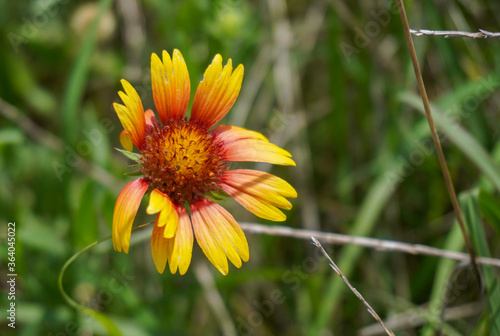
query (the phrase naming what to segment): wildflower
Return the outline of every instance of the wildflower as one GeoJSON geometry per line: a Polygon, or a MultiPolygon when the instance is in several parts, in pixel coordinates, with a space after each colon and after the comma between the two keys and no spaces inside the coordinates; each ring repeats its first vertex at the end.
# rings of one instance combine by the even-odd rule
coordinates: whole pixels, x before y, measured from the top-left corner
{"type": "Polygon", "coordinates": [[[243,231],[229,212],[213,201],[222,193],[229,195],[249,211],[262,218],[281,222],[287,218],[278,208],[290,210],[292,206],[286,198],[297,198],[296,191],[285,181],[271,174],[251,169],[239,169],[229,170],[230,162],[238,161],[264,162],[282,165],[296,165],[288,152],[272,144],[260,133],[233,126],[221,125],[213,128],[227,113],[233,105],[239,93],[243,76],[243,66],[239,65],[233,72],[231,58],[223,68],[221,55],[217,55],[206,70],[195,95],[189,120],[185,118],[190,96],[190,80],[185,62],[179,50],[174,50],[172,57],[164,50],[162,60],[153,52],[151,62],[153,96],[159,122],[151,109],[144,112],[142,103],[135,89],[125,80],[121,81],[125,92],[118,92],[124,105],[115,103],[114,107],[124,129],[120,136],[120,140],[127,156],[137,161],[142,177],[128,183],[118,196],[114,210],[112,236],[115,250],[128,253],[133,222],[144,194],[149,193],[148,214],[156,214],[151,243],[153,259],[159,273],[163,273],[167,262],[172,273],[184,274],[190,265],[193,245],[193,233],[204,254],[224,276],[228,273],[228,259],[238,268],[249,259],[248,245],[243,231]],[[133,145],[140,150],[140,154],[132,153],[133,145]]]}

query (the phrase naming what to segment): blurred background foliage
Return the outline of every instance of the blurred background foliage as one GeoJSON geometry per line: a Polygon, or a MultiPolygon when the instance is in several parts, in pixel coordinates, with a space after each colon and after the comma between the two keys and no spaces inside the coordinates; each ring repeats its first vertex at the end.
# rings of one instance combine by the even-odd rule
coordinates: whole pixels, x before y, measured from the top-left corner
{"type": "MultiPolygon", "coordinates": [[[[402,241],[464,251],[462,235],[458,230],[421,107],[396,7],[392,1],[286,0],[188,0],[184,1],[128,0],[81,2],[64,0],[16,1],[0,0],[0,127],[0,220],[4,229],[8,222],[16,221],[17,321],[16,335],[216,335],[220,334],[263,335],[383,335],[363,306],[345,286],[310,242],[284,237],[247,234],[252,258],[240,269],[234,268],[223,278],[195,247],[192,266],[185,276],[156,273],[150,253],[150,227],[134,231],[130,255],[116,253],[108,240],[84,253],[66,270],[64,285],[71,298],[102,313],[93,317],[76,311],[63,300],[56,282],[63,263],[83,247],[110,234],[113,209],[117,194],[130,178],[124,175],[130,163],[116,151],[121,126],[112,108],[123,77],[136,87],[146,107],[153,107],[149,65],[151,53],[180,48],[188,64],[193,92],[215,53],[246,67],[241,95],[223,122],[260,131],[293,154],[297,168],[256,165],[290,181],[300,194],[283,225],[402,241]]],[[[414,37],[429,96],[441,121],[437,122],[450,170],[477,253],[499,257],[500,210],[500,114],[500,57],[498,39],[479,40],[435,37],[414,37]]],[[[479,288],[466,264],[442,259],[371,250],[355,246],[324,246],[365,298],[399,335],[499,335],[500,329],[499,295],[496,269],[483,268],[485,288],[479,288]]],[[[412,28],[475,31],[482,29],[500,32],[500,2],[483,0],[457,1],[405,1],[412,28]]],[[[223,202],[238,221],[266,223],[244,211],[233,201],[223,202]]],[[[2,274],[7,274],[6,228],[1,231],[2,274]]],[[[153,221],[140,210],[135,224],[153,221]]],[[[0,334],[12,333],[3,320],[0,334]]],[[[2,308],[7,301],[5,292],[1,293],[2,308]]]]}

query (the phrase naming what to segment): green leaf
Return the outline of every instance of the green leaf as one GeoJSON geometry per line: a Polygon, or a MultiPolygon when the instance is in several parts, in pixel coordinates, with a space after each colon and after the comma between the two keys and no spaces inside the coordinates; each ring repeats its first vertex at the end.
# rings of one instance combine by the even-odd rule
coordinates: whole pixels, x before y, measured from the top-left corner
{"type": "Polygon", "coordinates": [[[114,148],[117,150],[127,157],[128,158],[136,162],[140,163],[141,157],[142,159],[142,155],[137,153],[132,152],[125,150],[117,148],[114,148]]]}
{"type": "Polygon", "coordinates": [[[480,190],[478,199],[480,212],[489,224],[494,228],[496,232],[500,234],[500,201],[497,199],[490,193],[485,190],[480,190]]]}
{"type": "MultiPolygon", "coordinates": [[[[473,192],[461,193],[459,197],[460,205],[463,211],[465,222],[475,249],[478,256],[486,257],[490,257],[489,249],[482,223],[479,208],[477,191],[471,191],[473,192]]],[[[491,325],[490,336],[500,335],[500,314],[497,313],[500,311],[500,290],[494,270],[488,266],[481,266],[486,290],[486,295],[488,303],[488,312],[491,325]]]]}
{"type": "Polygon", "coordinates": [[[140,171],[130,171],[132,172],[127,172],[123,175],[130,176],[140,176],[144,174],[140,171]]]}
{"type": "MultiPolygon", "coordinates": [[[[433,335],[440,327],[440,319],[438,313],[442,310],[443,306],[446,302],[445,297],[448,283],[452,274],[453,270],[457,263],[456,261],[443,258],[439,262],[434,278],[433,285],[429,301],[432,303],[432,309],[429,309],[426,317],[427,323],[421,334],[422,336],[433,335]]],[[[443,247],[444,250],[460,251],[464,244],[463,235],[458,222],[455,222],[448,234],[443,247]]]]}

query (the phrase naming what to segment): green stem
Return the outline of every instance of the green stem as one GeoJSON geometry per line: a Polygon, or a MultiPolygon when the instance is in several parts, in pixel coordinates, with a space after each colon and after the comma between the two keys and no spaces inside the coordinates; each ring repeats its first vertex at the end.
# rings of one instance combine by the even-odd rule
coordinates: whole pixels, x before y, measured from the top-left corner
{"type": "MultiPolygon", "coordinates": [[[[68,295],[64,289],[63,285],[63,281],[64,275],[68,267],[81,255],[93,247],[97,245],[110,239],[112,237],[111,235],[106,237],[92,243],[85,247],[81,250],[76,253],[70,258],[66,261],[61,270],[58,277],[58,287],[61,294],[65,301],[71,306],[76,309],[80,312],[91,316],[97,319],[106,329],[108,335],[118,336],[122,335],[118,328],[110,318],[104,314],[100,312],[89,307],[87,307],[79,303],[74,300],[68,295]]],[[[135,227],[131,230],[135,230],[149,225],[155,222],[149,222],[135,227]]]]}

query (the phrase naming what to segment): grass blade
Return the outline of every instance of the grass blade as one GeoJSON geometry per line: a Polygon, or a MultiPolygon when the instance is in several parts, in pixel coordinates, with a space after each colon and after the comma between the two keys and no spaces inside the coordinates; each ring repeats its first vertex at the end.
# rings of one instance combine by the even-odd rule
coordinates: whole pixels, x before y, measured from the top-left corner
{"type": "Polygon", "coordinates": [[[78,131],[78,122],[77,117],[86,81],[90,60],[93,54],[99,23],[104,14],[110,6],[112,2],[111,0],[101,0],[100,3],[98,13],[84,41],[75,63],[72,68],[70,73],[66,90],[62,100],[63,137],[66,142],[71,145],[76,143],[78,131]]]}
{"type": "MultiPolygon", "coordinates": [[[[485,149],[465,130],[455,123],[440,109],[432,105],[432,109],[436,126],[445,133],[446,137],[451,141],[478,167],[490,181],[494,185],[496,189],[500,191],[500,166],[496,163],[485,149]]],[[[420,98],[416,95],[409,93],[405,93],[401,95],[401,100],[405,102],[423,113],[423,109],[420,98]]]]}
{"type": "Polygon", "coordinates": [[[497,234],[500,234],[500,201],[496,199],[493,195],[485,190],[480,190],[478,200],[479,204],[479,208],[482,215],[487,221],[496,231],[497,234]]]}
{"type": "MultiPolygon", "coordinates": [[[[472,241],[479,256],[490,256],[489,250],[479,210],[478,193],[476,189],[476,191],[465,193],[461,195],[460,200],[461,205],[464,210],[465,219],[469,231],[471,235],[472,241]]],[[[482,266],[483,277],[486,288],[486,293],[489,309],[489,315],[491,326],[490,335],[495,336],[500,335],[500,291],[495,274],[494,270],[489,267],[482,266]]]]}

